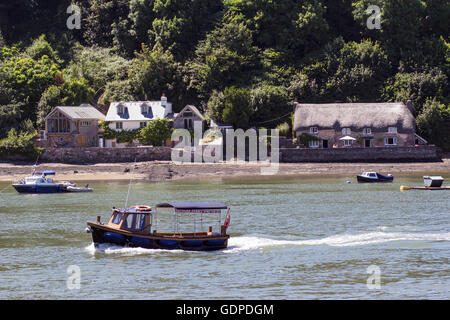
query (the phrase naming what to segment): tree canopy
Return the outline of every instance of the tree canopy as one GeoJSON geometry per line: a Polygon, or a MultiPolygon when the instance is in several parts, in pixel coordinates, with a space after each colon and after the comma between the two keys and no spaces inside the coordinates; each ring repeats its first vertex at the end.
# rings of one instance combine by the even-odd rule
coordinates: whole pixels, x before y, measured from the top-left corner
{"type": "Polygon", "coordinates": [[[368,102],[413,100],[419,129],[429,141],[445,147],[449,146],[450,135],[443,138],[426,126],[445,123],[436,119],[446,119],[449,102],[450,44],[449,34],[450,0],[224,0],[20,0],[1,2],[0,8],[0,139],[6,137],[12,127],[19,132],[27,120],[39,129],[47,112],[57,104],[91,103],[104,110],[115,100],[159,99],[162,93],[166,94],[177,112],[187,104],[194,104],[209,117],[219,122],[226,121],[242,127],[256,126],[275,127],[282,123],[290,123],[289,114],[294,99],[304,102],[368,102]],[[68,29],[66,21],[74,13],[67,10],[71,4],[80,8],[80,29],[68,29]],[[369,28],[368,19],[379,19],[379,28],[369,28]],[[380,9],[379,17],[367,8],[374,5],[380,9]]]}

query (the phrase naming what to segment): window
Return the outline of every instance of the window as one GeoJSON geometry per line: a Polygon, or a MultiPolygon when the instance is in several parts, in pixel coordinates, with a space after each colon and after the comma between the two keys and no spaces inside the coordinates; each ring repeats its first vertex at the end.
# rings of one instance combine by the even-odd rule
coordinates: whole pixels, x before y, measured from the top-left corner
{"type": "Polygon", "coordinates": [[[397,145],[397,138],[395,137],[386,137],[385,140],[385,145],[397,145]]]}
{"type": "Polygon", "coordinates": [[[141,108],[141,113],[145,114],[148,113],[148,106],[144,105],[142,105],[141,108]]]}
{"type": "Polygon", "coordinates": [[[185,129],[192,129],[193,127],[192,119],[184,119],[184,125],[185,129]]]}
{"type": "Polygon", "coordinates": [[[309,147],[314,148],[318,148],[319,146],[319,141],[317,140],[310,140],[309,143],[309,147]]]}
{"type": "Polygon", "coordinates": [[[116,122],[116,129],[123,129],[123,123],[121,122],[116,122]]]}
{"type": "Polygon", "coordinates": [[[146,215],[144,214],[136,214],[135,220],[135,224],[134,229],[141,230],[143,230],[145,227],[145,223],[146,215]]]}
{"type": "Polygon", "coordinates": [[[91,124],[91,122],[89,121],[81,121],[81,126],[85,126],[84,127],[92,125],[91,124]]]}
{"type": "Polygon", "coordinates": [[[351,146],[352,144],[352,140],[344,140],[344,146],[351,146]]]}
{"type": "Polygon", "coordinates": [[[139,230],[143,230],[145,227],[146,214],[129,214],[124,222],[123,226],[126,228],[139,230]]]}
{"type": "Polygon", "coordinates": [[[114,213],[114,215],[112,219],[112,223],[115,224],[119,225],[122,220],[122,214],[118,213],[114,213]]]}
{"type": "Polygon", "coordinates": [[[310,134],[318,134],[318,128],[316,127],[310,127],[310,134]]]}
{"type": "Polygon", "coordinates": [[[147,122],[140,122],[140,128],[143,128],[147,126],[147,122]]]}
{"type": "Polygon", "coordinates": [[[117,106],[117,110],[118,114],[123,114],[124,112],[124,107],[122,105],[118,105],[120,106],[117,106]]]}
{"type": "Polygon", "coordinates": [[[389,127],[388,129],[388,133],[397,133],[397,127],[389,127]]]}
{"type": "Polygon", "coordinates": [[[364,128],[363,130],[363,134],[367,135],[371,135],[372,134],[371,129],[372,128],[364,128]]]}
{"type": "Polygon", "coordinates": [[[188,110],[186,110],[183,115],[185,117],[192,117],[193,115],[192,111],[188,110]]]}
{"type": "Polygon", "coordinates": [[[345,135],[350,135],[351,133],[351,129],[349,128],[343,128],[342,130],[342,134],[345,135]]]}

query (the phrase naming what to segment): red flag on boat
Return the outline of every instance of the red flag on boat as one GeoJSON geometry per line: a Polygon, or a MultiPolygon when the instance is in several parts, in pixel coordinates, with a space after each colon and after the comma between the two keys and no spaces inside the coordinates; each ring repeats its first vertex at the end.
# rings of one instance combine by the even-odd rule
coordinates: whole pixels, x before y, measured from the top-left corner
{"type": "Polygon", "coordinates": [[[230,210],[228,210],[224,223],[224,228],[227,229],[230,223],[230,210]]]}

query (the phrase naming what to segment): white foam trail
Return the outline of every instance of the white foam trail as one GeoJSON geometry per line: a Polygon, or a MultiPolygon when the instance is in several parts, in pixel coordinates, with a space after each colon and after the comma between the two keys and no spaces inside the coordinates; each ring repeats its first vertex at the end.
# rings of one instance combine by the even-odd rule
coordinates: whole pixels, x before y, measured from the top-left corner
{"type": "Polygon", "coordinates": [[[158,254],[163,252],[167,252],[174,253],[185,252],[182,250],[176,250],[154,249],[148,249],[136,247],[136,248],[127,247],[119,246],[111,244],[101,244],[96,248],[92,242],[90,245],[85,248],[86,251],[93,255],[97,252],[101,252],[107,254],[115,254],[128,255],[133,256],[131,255],[154,254],[158,254]]]}
{"type": "Polygon", "coordinates": [[[343,247],[350,246],[357,246],[370,245],[395,241],[450,241],[450,233],[439,233],[435,234],[431,233],[398,233],[376,232],[369,232],[371,233],[357,234],[345,234],[330,236],[322,239],[302,240],[277,240],[266,238],[240,236],[242,237],[232,237],[229,239],[227,252],[234,252],[239,251],[275,247],[285,247],[311,245],[323,245],[343,247]]]}

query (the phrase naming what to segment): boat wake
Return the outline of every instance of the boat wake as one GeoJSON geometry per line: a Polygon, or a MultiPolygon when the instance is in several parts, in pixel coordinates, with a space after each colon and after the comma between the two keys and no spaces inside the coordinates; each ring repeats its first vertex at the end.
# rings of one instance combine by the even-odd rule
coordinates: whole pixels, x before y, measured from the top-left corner
{"type": "MultiPolygon", "coordinates": [[[[380,231],[360,234],[343,234],[326,237],[321,239],[299,240],[282,240],[258,237],[259,236],[243,236],[231,237],[228,242],[228,248],[220,251],[226,253],[233,253],[250,250],[278,248],[287,248],[303,246],[323,246],[346,247],[370,245],[375,245],[380,243],[410,241],[450,241],[450,233],[422,233],[384,232],[380,231]]],[[[93,255],[97,253],[127,255],[157,255],[163,253],[167,254],[184,253],[187,251],[179,250],[151,249],[124,247],[111,244],[101,244],[96,248],[93,243],[84,249],[93,255]]]]}
{"type": "Polygon", "coordinates": [[[112,244],[100,244],[96,248],[92,242],[91,244],[84,249],[90,254],[94,255],[97,253],[111,254],[128,255],[132,256],[133,255],[155,254],[166,253],[176,253],[185,252],[182,250],[174,250],[154,249],[150,249],[135,247],[127,247],[119,246],[112,244]]]}
{"type": "Polygon", "coordinates": [[[310,246],[321,245],[341,247],[372,245],[389,242],[404,241],[450,241],[450,233],[407,233],[369,232],[371,233],[355,234],[343,234],[326,237],[321,239],[303,240],[280,240],[250,236],[230,237],[228,247],[225,252],[229,253],[247,250],[266,249],[279,247],[284,248],[300,246],[310,246]]]}

